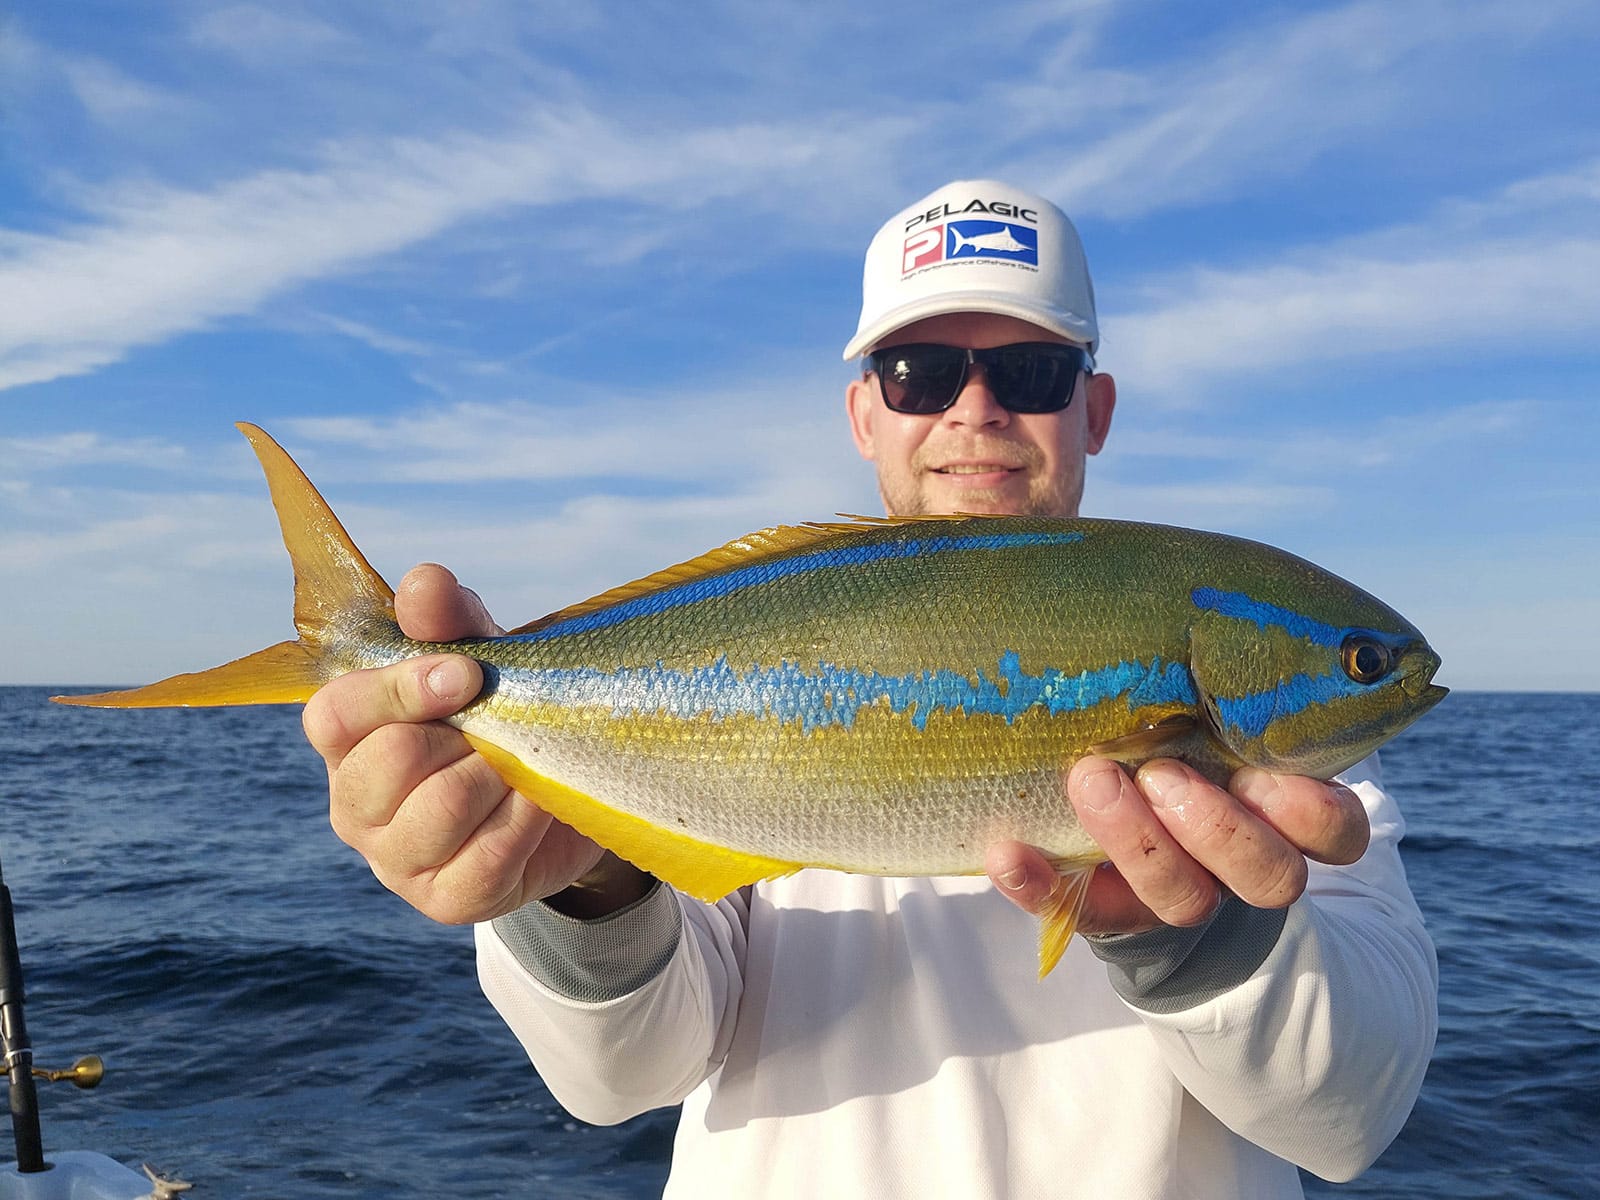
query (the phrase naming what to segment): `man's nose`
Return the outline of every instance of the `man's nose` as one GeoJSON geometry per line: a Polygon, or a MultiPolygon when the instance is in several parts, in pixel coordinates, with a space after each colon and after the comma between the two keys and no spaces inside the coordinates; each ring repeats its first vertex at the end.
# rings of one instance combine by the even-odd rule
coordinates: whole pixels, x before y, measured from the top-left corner
{"type": "Polygon", "coordinates": [[[1009,422],[1010,413],[999,404],[988,382],[985,367],[978,363],[971,363],[954,404],[943,414],[946,421],[954,424],[983,426],[1003,425],[1009,422]]]}

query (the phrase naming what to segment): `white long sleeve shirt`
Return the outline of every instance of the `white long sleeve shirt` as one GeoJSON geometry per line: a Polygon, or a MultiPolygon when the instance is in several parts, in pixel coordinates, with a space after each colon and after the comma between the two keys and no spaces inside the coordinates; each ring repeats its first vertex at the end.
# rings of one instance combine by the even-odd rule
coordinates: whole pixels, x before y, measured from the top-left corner
{"type": "MultiPolygon", "coordinates": [[[[605,998],[573,998],[584,989],[553,985],[513,920],[477,928],[480,980],[558,1100],[578,1118],[608,1124],[661,1105],[684,1102],[666,1197],[812,1197],[823,1195],[1010,1197],[1300,1197],[1297,1165],[1334,1180],[1359,1174],[1398,1133],[1419,1090],[1436,1032],[1437,963],[1396,852],[1404,823],[1368,761],[1343,777],[1361,796],[1373,824],[1370,848],[1355,866],[1312,866],[1308,891],[1256,947],[1213,923],[1177,959],[1157,952],[1158,970],[1138,968],[1152,935],[1112,940],[1095,950],[1078,938],[1049,978],[1036,980],[1036,924],[979,878],[891,879],[806,870],[705,905],[663,887],[613,924],[626,958],[655,955],[637,985],[605,998]]],[[[618,948],[605,931],[587,929],[603,977],[618,948]]],[[[534,923],[566,920],[544,909],[534,923]]]]}

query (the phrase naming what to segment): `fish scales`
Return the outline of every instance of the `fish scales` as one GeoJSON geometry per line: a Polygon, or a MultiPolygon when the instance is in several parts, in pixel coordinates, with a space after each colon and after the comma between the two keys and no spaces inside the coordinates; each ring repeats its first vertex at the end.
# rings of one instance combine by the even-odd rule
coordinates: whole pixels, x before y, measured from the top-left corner
{"type": "MultiPolygon", "coordinates": [[[[990,843],[1013,838],[1038,847],[1076,881],[1063,896],[1081,897],[1083,874],[1104,856],[1079,826],[1063,793],[1066,768],[1092,751],[1132,764],[1165,754],[1183,758],[1220,783],[1242,763],[1327,777],[1357,761],[1444,696],[1430,681],[1439,660],[1410,623],[1359,588],[1281,550],[1224,535],[1131,522],[976,516],[871,520],[765,530],[497,637],[442,644],[410,641],[398,631],[388,590],[287,455],[259,430],[242,425],[263,461],[295,566],[298,639],[208,672],[70,702],[115,705],[273,702],[305,698],[334,675],[441,650],[468,654],[484,665],[485,691],[452,720],[513,788],[624,857],[708,901],[740,885],[807,866],[891,875],[978,873],[990,843]]],[[[1065,909],[1046,919],[1041,969],[1059,955],[1076,914],[1065,909]]]]}
{"type": "MultiPolygon", "coordinates": [[[[511,716],[484,726],[484,737],[538,760],[541,769],[603,803],[706,841],[767,857],[860,871],[951,874],[981,870],[983,848],[1002,835],[1027,840],[1061,863],[1083,861],[1096,853],[1061,797],[1061,766],[1134,727],[1194,709],[1195,699],[1183,662],[1193,580],[1216,577],[1205,571],[1207,540],[1183,539],[1178,563],[1171,531],[1156,526],[986,518],[983,536],[960,536],[973,520],[868,527],[766,563],[677,587],[619,619],[613,610],[517,638],[481,643],[467,651],[498,668],[494,690],[479,705],[511,716]]],[[[478,716],[469,709],[460,723],[473,731],[478,716]]]]}

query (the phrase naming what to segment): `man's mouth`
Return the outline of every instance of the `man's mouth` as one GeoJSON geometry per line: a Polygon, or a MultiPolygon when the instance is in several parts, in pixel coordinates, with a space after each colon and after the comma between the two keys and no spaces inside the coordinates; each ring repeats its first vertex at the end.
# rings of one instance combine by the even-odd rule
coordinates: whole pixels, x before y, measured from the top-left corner
{"type": "Polygon", "coordinates": [[[1006,473],[1022,470],[1020,466],[1002,463],[951,463],[932,468],[935,473],[946,475],[980,475],[1006,473]]]}

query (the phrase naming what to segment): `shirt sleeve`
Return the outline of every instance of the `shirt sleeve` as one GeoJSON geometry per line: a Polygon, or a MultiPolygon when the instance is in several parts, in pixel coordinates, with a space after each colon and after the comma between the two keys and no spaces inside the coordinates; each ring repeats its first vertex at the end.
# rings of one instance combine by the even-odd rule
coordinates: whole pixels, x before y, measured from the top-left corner
{"type": "Polygon", "coordinates": [[[1307,892],[1286,911],[1275,940],[1263,947],[1260,937],[1246,937],[1247,952],[1240,958],[1239,922],[1224,920],[1214,925],[1225,933],[1216,956],[1205,953],[1205,938],[1186,948],[1178,970],[1170,963],[1147,977],[1160,983],[1145,995],[1122,979],[1117,988],[1154,1037],[1170,1068],[1191,1095],[1238,1135],[1324,1178],[1343,1181],[1362,1172],[1397,1135],[1415,1103],[1436,1038],[1438,973],[1435,951],[1406,880],[1398,849],[1405,822],[1380,781],[1376,760],[1370,758],[1339,778],[1359,795],[1369,815],[1372,835],[1364,857],[1351,867],[1311,864],[1307,892]],[[1217,959],[1258,964],[1233,985],[1217,994],[1205,981],[1238,968],[1217,965],[1217,959]],[[1187,1006],[1173,1005],[1172,996],[1207,997],[1187,1006]]]}
{"type": "Polygon", "coordinates": [[[615,1124],[651,1109],[680,1102],[721,1063],[731,1041],[742,985],[749,903],[747,890],[737,891],[711,906],[683,896],[664,884],[624,911],[593,921],[576,921],[538,904],[475,928],[479,976],[485,994],[522,1044],[552,1095],[573,1115],[595,1124],[615,1124]]]}

